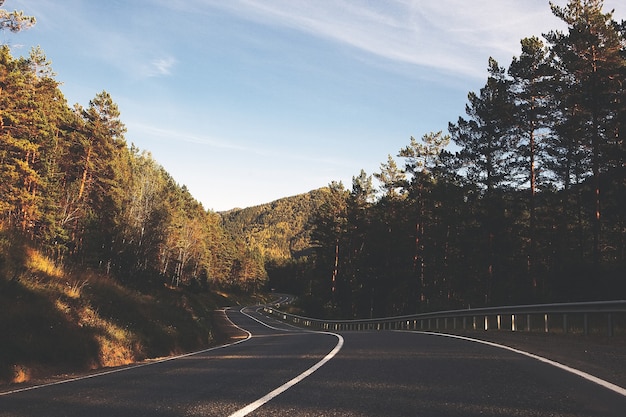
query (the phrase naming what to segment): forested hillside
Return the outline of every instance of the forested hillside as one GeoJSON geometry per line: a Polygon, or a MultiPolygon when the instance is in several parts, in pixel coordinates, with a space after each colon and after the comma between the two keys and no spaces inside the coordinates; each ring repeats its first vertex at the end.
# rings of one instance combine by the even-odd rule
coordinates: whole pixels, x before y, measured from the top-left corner
{"type": "Polygon", "coordinates": [[[310,230],[311,226],[311,220],[323,202],[326,194],[328,194],[328,188],[322,188],[304,194],[288,197],[269,203],[243,209],[236,209],[222,213],[224,228],[236,239],[245,241],[249,249],[258,252],[266,261],[296,258],[305,255],[311,248],[310,230]]]}
{"type": "MultiPolygon", "coordinates": [[[[69,264],[97,270],[138,286],[165,283],[172,285],[223,286],[253,289],[236,265],[247,262],[247,252],[239,247],[222,228],[220,215],[206,210],[151,157],[150,153],[128,145],[124,137],[125,129],[118,107],[106,91],[99,93],[84,107],[78,104],[71,107],[66,103],[47,58],[39,48],[34,48],[28,57],[13,58],[7,45],[0,48],[0,137],[0,230],[25,236],[57,264],[69,264]]],[[[6,260],[2,264],[4,274],[17,279],[20,275],[19,267],[6,260]]]]}
{"type": "Polygon", "coordinates": [[[469,93],[465,115],[449,125],[448,133],[427,133],[398,151],[398,163],[391,155],[372,176],[362,172],[353,178],[351,190],[340,184],[331,184],[330,193],[318,213],[313,235],[316,245],[315,256],[291,276],[299,280],[288,288],[299,288],[310,312],[332,316],[355,317],[381,316],[429,310],[505,304],[626,298],[626,59],[626,24],[613,21],[612,14],[602,11],[602,1],[572,0],[564,7],[552,6],[553,14],[567,25],[567,29],[521,40],[521,52],[507,68],[490,58],[485,87],[469,93]]]}
{"type": "Polygon", "coordinates": [[[302,275],[308,270],[307,266],[313,259],[313,244],[311,234],[314,223],[320,208],[331,191],[327,186],[307,193],[281,199],[269,203],[243,209],[237,209],[222,213],[224,227],[235,241],[245,243],[245,248],[249,253],[248,260],[255,260],[254,264],[249,266],[248,271],[254,275],[266,277],[271,288],[277,287],[289,293],[302,294],[304,290],[302,275]]]}

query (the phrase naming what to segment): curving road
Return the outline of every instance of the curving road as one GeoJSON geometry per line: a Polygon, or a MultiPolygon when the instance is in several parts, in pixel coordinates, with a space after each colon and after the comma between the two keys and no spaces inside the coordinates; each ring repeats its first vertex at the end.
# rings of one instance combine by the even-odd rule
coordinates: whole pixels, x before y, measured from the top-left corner
{"type": "Polygon", "coordinates": [[[624,416],[626,396],[553,366],[511,351],[467,340],[413,332],[347,332],[340,334],[307,332],[292,328],[247,309],[242,311],[227,310],[228,318],[246,332],[233,344],[180,357],[124,369],[118,369],[80,379],[22,390],[0,393],[0,417],[11,416],[149,416],[158,417],[183,416],[502,416],[624,416]]]}

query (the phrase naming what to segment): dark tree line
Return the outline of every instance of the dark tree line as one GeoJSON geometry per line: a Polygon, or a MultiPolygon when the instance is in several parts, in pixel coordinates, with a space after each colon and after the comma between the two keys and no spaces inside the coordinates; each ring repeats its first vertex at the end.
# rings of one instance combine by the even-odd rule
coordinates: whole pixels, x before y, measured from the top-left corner
{"type": "Polygon", "coordinates": [[[374,176],[380,185],[377,193],[372,177],[363,172],[353,178],[351,191],[341,184],[331,183],[327,199],[318,212],[313,235],[317,254],[308,261],[309,273],[300,273],[302,295],[313,311],[344,317],[368,317],[436,309],[500,304],[582,300],[626,297],[626,151],[624,143],[626,116],[626,24],[615,22],[611,13],[604,13],[601,0],[572,0],[564,7],[551,5],[553,14],[567,24],[567,29],[521,40],[520,57],[514,57],[508,69],[489,59],[487,84],[477,92],[469,92],[465,115],[449,125],[448,132],[429,133],[400,150],[401,165],[390,156],[374,176]],[[453,153],[447,146],[450,141],[457,145],[453,153]]]}

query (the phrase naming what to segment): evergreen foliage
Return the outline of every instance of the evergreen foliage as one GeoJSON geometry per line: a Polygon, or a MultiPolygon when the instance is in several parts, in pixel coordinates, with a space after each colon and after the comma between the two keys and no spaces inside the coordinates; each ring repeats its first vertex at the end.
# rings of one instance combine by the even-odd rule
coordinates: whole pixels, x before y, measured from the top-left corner
{"type": "Polygon", "coordinates": [[[0,54],[0,229],[20,233],[58,264],[91,269],[116,277],[124,283],[141,288],[166,284],[174,286],[185,285],[198,288],[223,287],[256,290],[264,284],[266,276],[263,261],[232,239],[222,225],[220,216],[205,209],[146,152],[139,151],[134,145],[128,146],[124,137],[125,129],[117,105],[106,91],[97,94],[85,109],[80,105],[68,106],[49,62],[40,48],[34,48],[28,57],[13,58],[8,46],[1,46],[0,54]]]}
{"type": "Polygon", "coordinates": [[[520,57],[514,57],[508,69],[489,58],[487,84],[477,93],[469,92],[466,116],[449,125],[450,137],[439,132],[425,134],[420,142],[413,138],[397,156],[404,159],[404,169],[390,156],[374,176],[381,183],[378,195],[370,194],[371,180],[363,171],[353,179],[352,191],[331,183],[329,200],[319,210],[313,233],[316,251],[299,275],[309,280],[301,293],[304,307],[315,313],[349,318],[393,315],[440,309],[509,304],[626,298],[626,166],[624,143],[626,60],[626,24],[613,21],[612,14],[602,12],[602,0],[570,0],[566,7],[552,6],[554,15],[568,25],[565,32],[554,31],[544,35],[545,43],[536,37],[522,39],[520,57]],[[454,154],[445,148],[451,139],[457,147],[454,154]]]}
{"type": "MultiPolygon", "coordinates": [[[[147,153],[127,144],[119,110],[106,90],[96,95],[87,107],[67,105],[48,60],[38,47],[27,57],[13,58],[7,45],[0,47],[0,228],[23,236],[58,264],[98,270],[136,288],[158,285],[225,288],[253,291],[269,286],[298,294],[310,314],[349,317],[371,317],[440,309],[502,304],[568,301],[626,297],[626,151],[623,138],[626,120],[626,23],[614,21],[611,13],[602,12],[602,0],[570,0],[565,7],[552,6],[552,13],[567,25],[567,29],[521,40],[521,52],[507,68],[489,58],[485,87],[469,93],[466,114],[448,126],[448,133],[432,132],[415,139],[380,166],[380,172],[369,175],[361,170],[347,190],[341,183],[259,206],[220,213],[208,212],[147,153]]],[[[4,252],[0,257],[7,279],[23,278],[4,252]]],[[[30,23],[23,15],[2,15],[3,28],[13,29],[9,21],[30,23]]]]}

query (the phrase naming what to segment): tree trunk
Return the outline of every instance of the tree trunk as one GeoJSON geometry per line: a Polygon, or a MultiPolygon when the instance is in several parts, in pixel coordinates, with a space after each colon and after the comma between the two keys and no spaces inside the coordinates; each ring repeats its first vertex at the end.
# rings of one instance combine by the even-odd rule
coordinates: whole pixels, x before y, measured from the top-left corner
{"type": "Polygon", "coordinates": [[[82,197],[85,189],[89,171],[89,167],[92,150],[91,146],[88,147],[85,163],[81,180],[81,182],[78,195],[78,199],[79,201],[82,197]]]}

